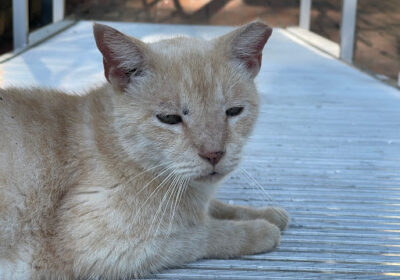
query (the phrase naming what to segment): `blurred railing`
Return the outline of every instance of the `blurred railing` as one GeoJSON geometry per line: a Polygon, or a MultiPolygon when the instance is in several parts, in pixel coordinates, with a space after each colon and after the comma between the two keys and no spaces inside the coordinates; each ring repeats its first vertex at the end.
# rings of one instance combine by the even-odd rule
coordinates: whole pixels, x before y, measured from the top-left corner
{"type": "MultiPolygon", "coordinates": [[[[310,25],[312,13],[312,0],[300,0],[299,23],[299,27],[294,27],[288,28],[288,30],[317,47],[350,64],[354,64],[355,54],[355,45],[360,43],[360,34],[358,29],[360,28],[359,23],[357,20],[365,22],[365,15],[358,19],[357,10],[362,12],[366,5],[370,5],[373,3],[359,2],[356,0],[342,0],[341,7],[340,34],[339,43],[336,43],[320,36],[315,33],[310,31],[310,25]]],[[[355,64],[360,67],[366,70],[370,67],[376,71],[382,73],[375,75],[381,79],[387,81],[388,77],[381,72],[387,72],[393,79],[394,77],[393,68],[399,67],[400,63],[396,59],[395,51],[392,51],[390,57],[395,58],[390,65],[390,70],[386,71],[382,71],[384,66],[381,65],[380,68],[374,67],[365,63],[365,59],[361,62],[356,60],[355,64]]],[[[397,87],[398,85],[400,88],[400,69],[398,69],[397,87]]],[[[383,6],[383,1],[376,1],[375,4],[378,8],[378,5],[383,6]]],[[[382,34],[389,34],[387,27],[382,34]]],[[[371,19],[371,24],[373,21],[376,25],[376,19],[371,19]]],[[[381,50],[380,56],[387,51],[381,50]]],[[[314,1],[318,4],[321,4],[321,1],[314,1]]],[[[335,2],[335,6],[340,6],[340,4],[335,2]]],[[[399,51],[397,51],[397,57],[399,57],[400,55],[399,51]]],[[[388,65],[388,59],[386,59],[385,65],[388,65]]],[[[399,40],[400,36],[399,36],[393,40],[399,40]]],[[[394,23],[392,18],[392,25],[397,23],[394,23]]]]}
{"type": "MultiPolygon", "coordinates": [[[[339,58],[340,58],[348,63],[352,63],[354,54],[355,30],[356,22],[357,0],[343,0],[342,9],[342,14],[340,38],[340,45],[339,58]]],[[[301,0],[300,4],[300,8],[299,25],[302,29],[310,30],[311,11],[312,0],[301,0]]]]}
{"type": "Polygon", "coordinates": [[[63,29],[72,24],[72,20],[64,20],[65,6],[65,0],[52,0],[52,24],[48,25],[37,30],[29,33],[29,16],[28,12],[29,4],[28,0],[13,0],[12,4],[13,18],[13,43],[14,51],[20,50],[29,45],[33,45],[51,35],[63,29]]]}

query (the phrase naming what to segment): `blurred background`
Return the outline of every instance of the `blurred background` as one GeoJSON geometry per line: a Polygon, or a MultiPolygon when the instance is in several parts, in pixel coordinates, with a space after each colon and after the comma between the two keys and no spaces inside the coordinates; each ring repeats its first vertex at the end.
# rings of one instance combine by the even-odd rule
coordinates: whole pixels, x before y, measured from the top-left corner
{"type": "MultiPolygon", "coordinates": [[[[64,0],[64,17],[76,20],[94,20],[136,22],[148,22],[182,24],[219,25],[239,25],[258,18],[275,27],[299,26],[300,0],[64,0]]],[[[356,10],[356,17],[353,62],[355,66],[393,84],[399,84],[400,58],[400,0],[358,0],[356,10]]],[[[0,55],[12,51],[13,47],[13,4],[28,1],[28,18],[29,32],[34,31],[52,22],[52,0],[0,0],[0,55]]],[[[313,0],[311,6],[309,27],[311,31],[339,44],[343,0],[313,0]]]]}

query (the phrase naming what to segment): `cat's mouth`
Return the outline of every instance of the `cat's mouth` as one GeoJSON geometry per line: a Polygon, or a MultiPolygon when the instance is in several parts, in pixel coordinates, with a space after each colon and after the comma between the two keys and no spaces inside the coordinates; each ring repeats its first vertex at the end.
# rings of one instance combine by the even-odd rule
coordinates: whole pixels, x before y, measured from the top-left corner
{"type": "Polygon", "coordinates": [[[205,175],[200,176],[194,179],[197,181],[204,182],[215,182],[222,178],[224,175],[221,173],[214,171],[213,171],[205,175]]]}

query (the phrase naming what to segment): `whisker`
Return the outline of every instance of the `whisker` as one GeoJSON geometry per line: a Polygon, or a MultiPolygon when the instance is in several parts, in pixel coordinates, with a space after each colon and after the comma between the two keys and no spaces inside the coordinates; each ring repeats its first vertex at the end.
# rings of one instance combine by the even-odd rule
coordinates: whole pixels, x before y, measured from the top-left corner
{"type": "Polygon", "coordinates": [[[170,166],[168,167],[163,170],[156,176],[142,187],[136,194],[137,195],[139,194],[147,187],[155,180],[173,168],[173,166],[170,166]]]}
{"type": "MultiPolygon", "coordinates": [[[[174,196],[177,186],[179,186],[180,180],[181,182],[181,178],[180,176],[176,176],[174,180],[171,184],[169,189],[171,190],[165,207],[165,211],[163,212],[162,217],[161,217],[156,230],[156,234],[155,237],[157,235],[161,225],[163,221],[164,216],[167,211],[169,203],[174,200],[174,196]]],[[[171,206],[173,205],[173,201],[172,203],[171,206]]]]}
{"type": "MultiPolygon", "coordinates": [[[[155,169],[163,165],[165,165],[165,163],[161,163],[161,164],[151,167],[147,169],[145,169],[137,174],[136,173],[133,177],[129,177],[127,181],[126,180],[125,184],[129,184],[132,183],[133,180],[139,176],[145,173],[155,169]]],[[[121,184],[115,184],[117,185],[114,185],[110,188],[114,188],[121,184]]],[[[169,166],[173,165],[171,164],[171,162],[169,166]]]]}
{"type": "MultiPolygon", "coordinates": [[[[147,198],[142,204],[137,211],[137,212],[133,219],[133,222],[135,222],[138,216],[143,208],[152,196],[156,194],[165,183],[168,180],[174,175],[173,172],[169,174],[168,174],[166,178],[157,186],[147,198]]],[[[154,178],[142,188],[142,190],[146,188],[149,184],[162,175],[162,173],[159,174],[159,175],[154,178]]],[[[163,174],[164,173],[170,169],[172,168],[167,168],[169,169],[164,170],[163,174]]]]}
{"type": "Polygon", "coordinates": [[[188,184],[189,179],[187,179],[183,178],[182,184],[179,185],[179,187],[177,195],[177,201],[174,206],[170,220],[170,222],[168,228],[168,234],[170,234],[172,230],[173,220],[174,220],[177,207],[180,203],[181,199],[185,192],[188,184]]]}
{"type": "MultiPolygon", "coordinates": [[[[153,219],[152,217],[151,222],[147,229],[147,233],[145,238],[144,241],[145,242],[149,239],[152,234],[153,236],[154,237],[156,237],[158,233],[158,229],[153,233],[152,233],[153,229],[153,226],[157,223],[156,221],[160,213],[165,213],[166,209],[164,207],[163,211],[160,212],[160,211],[164,206],[165,200],[171,191],[171,185],[169,185],[162,198],[161,201],[158,206],[157,210],[153,215],[153,219]]],[[[159,218],[158,224],[162,222],[163,214],[161,214],[160,220],[159,218]]],[[[173,181],[175,178],[177,177],[173,177],[173,181]]]]}
{"type": "Polygon", "coordinates": [[[167,195],[167,200],[165,206],[163,214],[164,215],[168,208],[168,206],[170,202],[173,197],[175,189],[180,179],[180,176],[178,175],[176,176],[175,176],[173,180],[170,185],[169,184],[168,190],[165,195],[166,197],[167,195]]]}
{"type": "Polygon", "coordinates": [[[170,210],[170,214],[169,223],[168,227],[167,234],[169,234],[172,223],[173,225],[174,209],[175,209],[178,198],[179,190],[180,190],[181,182],[184,180],[183,177],[180,177],[180,179],[177,185],[176,189],[174,193],[175,197],[175,199],[172,204],[170,210]]]}
{"type": "Polygon", "coordinates": [[[195,164],[189,165],[191,164],[182,164],[175,167],[178,169],[182,169],[186,168],[189,169],[197,167],[197,165],[195,164]]]}
{"type": "Polygon", "coordinates": [[[185,173],[192,172],[194,168],[183,168],[185,169],[180,169],[179,172],[179,174],[184,174],[185,173]]]}
{"type": "Polygon", "coordinates": [[[191,171],[186,171],[182,173],[181,171],[179,174],[181,177],[190,178],[194,177],[196,175],[195,171],[194,173],[192,169],[191,171]]]}
{"type": "Polygon", "coordinates": [[[259,184],[257,180],[252,176],[243,168],[241,168],[242,173],[250,180],[260,189],[262,193],[266,198],[267,200],[272,201],[273,201],[272,197],[269,195],[261,185],[262,184],[259,184]]]}
{"type": "MultiPolygon", "coordinates": [[[[172,169],[173,164],[172,163],[162,169],[160,173],[142,187],[135,195],[137,195],[139,194],[155,180],[161,176],[166,172],[171,169],[172,169]]],[[[145,170],[144,171],[137,174],[133,177],[128,180],[125,184],[128,184],[132,182],[134,178],[135,178],[144,173],[150,170],[152,170],[163,165],[165,165],[165,163],[163,163],[150,168],[145,170]]],[[[130,202],[128,202],[127,197],[123,196],[122,197],[122,202],[126,204],[126,208],[127,206],[131,211],[132,214],[133,212],[134,214],[135,210],[130,202]]],[[[113,186],[111,187],[114,188],[115,188],[119,186],[120,185],[119,183],[113,186]]],[[[137,217],[136,216],[138,215],[135,215],[134,219],[135,221],[137,217]]]]}

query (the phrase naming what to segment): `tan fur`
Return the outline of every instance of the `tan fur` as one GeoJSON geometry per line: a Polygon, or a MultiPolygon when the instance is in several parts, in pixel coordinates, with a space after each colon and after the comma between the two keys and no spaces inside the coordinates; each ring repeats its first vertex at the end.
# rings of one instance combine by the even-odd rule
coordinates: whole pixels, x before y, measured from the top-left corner
{"type": "Polygon", "coordinates": [[[212,198],[222,179],[238,165],[242,148],[252,129],[258,113],[258,96],[253,80],[259,69],[259,56],[249,63],[249,68],[233,56],[242,57],[247,50],[240,37],[245,34],[245,40],[255,40],[270,30],[263,23],[255,22],[215,40],[205,41],[186,38],[175,38],[146,45],[132,38],[114,45],[113,55],[126,56],[126,47],[132,42],[137,48],[128,52],[132,60],[127,59],[117,67],[132,67],[140,62],[144,75],[126,77],[112,67],[107,76],[109,83],[82,96],[71,96],[51,90],[35,89],[0,89],[0,279],[122,279],[126,277],[141,277],[166,267],[174,266],[201,258],[226,258],[272,250],[280,242],[280,230],[286,227],[288,220],[287,212],[278,208],[253,209],[248,207],[227,205],[212,198]],[[215,168],[197,154],[203,151],[224,150],[225,154],[215,168]],[[155,116],[160,113],[181,115],[184,123],[174,125],[162,124],[155,116]],[[224,111],[233,106],[243,106],[244,110],[239,116],[228,118],[224,111]],[[219,173],[213,176],[209,175],[213,170],[219,173]],[[188,110],[187,116],[182,114],[182,110],[188,110]],[[241,48],[230,52],[236,45],[241,48]]]}

